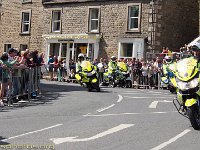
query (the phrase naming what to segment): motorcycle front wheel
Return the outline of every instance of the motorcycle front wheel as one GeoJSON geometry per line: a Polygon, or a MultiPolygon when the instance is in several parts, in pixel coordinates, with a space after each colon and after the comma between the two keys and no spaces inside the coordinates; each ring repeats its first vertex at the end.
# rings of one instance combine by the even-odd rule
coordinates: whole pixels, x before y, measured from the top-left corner
{"type": "Polygon", "coordinates": [[[191,123],[192,126],[195,130],[199,130],[200,128],[200,119],[199,114],[197,108],[197,106],[195,105],[192,106],[187,108],[187,114],[191,123]]]}
{"type": "Polygon", "coordinates": [[[126,88],[132,88],[132,81],[131,80],[127,80],[126,83],[126,88]]]}
{"type": "Polygon", "coordinates": [[[114,81],[113,80],[109,80],[109,87],[115,88],[114,87],[116,86],[114,81]]]}
{"type": "Polygon", "coordinates": [[[99,83],[97,82],[93,84],[93,87],[97,90],[95,91],[100,92],[100,90],[99,83]]]}

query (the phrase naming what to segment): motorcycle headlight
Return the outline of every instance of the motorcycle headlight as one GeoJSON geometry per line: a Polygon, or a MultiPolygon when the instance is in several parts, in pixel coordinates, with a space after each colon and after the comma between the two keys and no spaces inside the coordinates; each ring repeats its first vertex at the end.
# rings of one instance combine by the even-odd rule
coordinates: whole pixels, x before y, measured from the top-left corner
{"type": "Polygon", "coordinates": [[[168,78],[167,80],[166,78],[163,82],[166,84],[170,83],[169,82],[168,78]]]}
{"type": "Polygon", "coordinates": [[[198,78],[193,79],[192,81],[188,82],[183,82],[181,81],[177,82],[178,88],[181,90],[186,90],[194,88],[198,86],[198,78]]]}

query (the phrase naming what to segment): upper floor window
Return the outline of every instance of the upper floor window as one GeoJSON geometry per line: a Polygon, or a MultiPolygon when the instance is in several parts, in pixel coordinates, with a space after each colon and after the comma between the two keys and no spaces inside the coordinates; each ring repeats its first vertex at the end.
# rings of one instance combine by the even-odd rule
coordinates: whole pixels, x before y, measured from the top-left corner
{"type": "Polygon", "coordinates": [[[140,14],[141,8],[140,10],[140,5],[130,5],[132,6],[128,6],[128,30],[131,31],[139,31],[140,27],[140,14]]]}
{"type": "Polygon", "coordinates": [[[22,25],[21,32],[24,33],[30,33],[30,27],[31,13],[29,12],[22,12],[22,25]]]}
{"type": "Polygon", "coordinates": [[[56,10],[52,12],[52,32],[60,32],[61,28],[61,11],[60,10],[56,10]]]}
{"type": "Polygon", "coordinates": [[[99,14],[99,8],[90,8],[89,11],[89,32],[99,32],[99,20],[100,14],[99,16],[100,12],[99,14]]]}

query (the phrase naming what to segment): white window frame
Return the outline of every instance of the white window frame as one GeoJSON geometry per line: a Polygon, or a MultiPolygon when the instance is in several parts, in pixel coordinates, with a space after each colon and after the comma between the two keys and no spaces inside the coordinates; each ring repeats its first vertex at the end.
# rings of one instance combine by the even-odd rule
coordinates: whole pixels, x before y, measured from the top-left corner
{"type": "Polygon", "coordinates": [[[100,22],[100,7],[89,7],[89,8],[88,12],[89,11],[88,15],[89,13],[88,18],[88,31],[92,33],[98,33],[99,31],[100,26],[99,28],[100,22]],[[93,19],[91,18],[92,14],[91,16],[92,9],[98,9],[98,18],[97,19],[93,19]],[[92,22],[93,21],[98,21],[98,25],[97,29],[92,30],[91,28],[92,22]]]}
{"type": "Polygon", "coordinates": [[[134,4],[129,4],[127,10],[128,8],[127,17],[127,30],[129,31],[136,32],[140,32],[141,17],[141,3],[132,3],[134,4]],[[139,12],[137,17],[130,17],[130,11],[131,7],[135,7],[135,6],[139,7],[139,12]],[[138,28],[133,28],[129,27],[131,26],[131,19],[138,19],[138,28]]]}
{"type": "Polygon", "coordinates": [[[30,33],[31,21],[31,11],[30,10],[28,11],[23,11],[22,13],[21,26],[21,33],[24,34],[29,34],[30,33]],[[29,14],[29,20],[25,22],[24,19],[24,14],[27,13],[29,14]],[[24,25],[28,25],[28,31],[24,31],[24,25]]]}
{"type": "Polygon", "coordinates": [[[144,54],[144,39],[142,38],[129,38],[131,39],[123,38],[125,39],[120,39],[118,47],[118,58],[134,58],[132,57],[138,58],[142,58],[144,54]],[[124,43],[129,44],[133,44],[132,55],[131,57],[125,57],[121,55],[122,45],[124,43]],[[138,49],[138,45],[139,47],[139,52],[138,49]]]}
{"type": "Polygon", "coordinates": [[[51,24],[51,32],[56,33],[60,33],[61,31],[61,25],[62,21],[61,20],[62,16],[61,15],[62,15],[62,11],[60,10],[52,10],[51,24]],[[53,20],[54,18],[54,13],[56,12],[60,12],[60,16],[60,20],[53,20]],[[54,23],[57,23],[60,22],[60,25],[59,30],[54,30],[54,23]]]}

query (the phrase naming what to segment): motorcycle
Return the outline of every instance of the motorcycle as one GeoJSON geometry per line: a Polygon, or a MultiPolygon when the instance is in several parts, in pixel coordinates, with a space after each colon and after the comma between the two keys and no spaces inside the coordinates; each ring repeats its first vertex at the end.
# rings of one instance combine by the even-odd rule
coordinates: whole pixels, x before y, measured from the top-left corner
{"type": "Polygon", "coordinates": [[[200,79],[198,65],[198,61],[192,57],[188,58],[185,58],[177,62],[177,64],[171,68],[169,69],[173,71],[173,72],[176,78],[175,77],[175,82],[173,82],[174,87],[177,87],[177,98],[174,99],[173,102],[176,108],[180,114],[186,117],[190,120],[192,126],[195,130],[199,130],[200,128],[200,90],[199,83],[200,79]]]}
{"type": "Polygon", "coordinates": [[[122,77],[120,80],[121,87],[132,88],[132,81],[130,76],[129,71],[125,63],[123,62],[118,62],[118,67],[123,76],[122,77]]]}
{"type": "Polygon", "coordinates": [[[175,93],[176,91],[176,87],[174,87],[172,82],[176,81],[175,80],[174,74],[172,72],[168,72],[168,74],[164,76],[161,77],[161,87],[164,89],[168,89],[171,93],[175,93]]]}
{"type": "Polygon", "coordinates": [[[75,75],[76,79],[80,82],[81,85],[87,88],[88,88],[88,90],[89,92],[93,90],[91,89],[96,89],[97,92],[100,92],[99,81],[98,82],[97,71],[96,66],[94,66],[88,61],[83,61],[81,64],[82,72],[79,72],[81,73],[75,75]]]}

